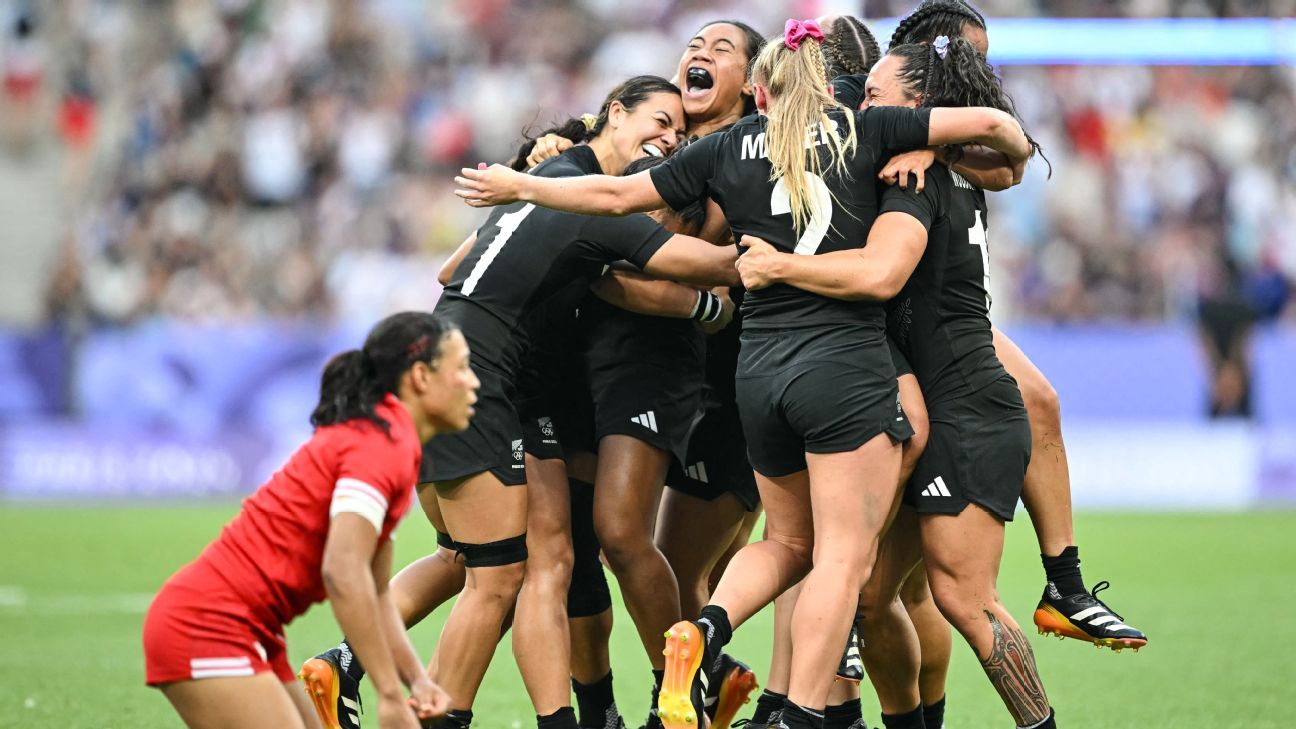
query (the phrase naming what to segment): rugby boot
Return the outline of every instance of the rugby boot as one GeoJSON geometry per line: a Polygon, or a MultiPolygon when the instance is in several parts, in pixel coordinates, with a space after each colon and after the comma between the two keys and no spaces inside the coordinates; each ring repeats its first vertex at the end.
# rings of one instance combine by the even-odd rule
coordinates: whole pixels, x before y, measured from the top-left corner
{"type": "Polygon", "coordinates": [[[853,623],[850,632],[842,658],[836,673],[837,678],[852,683],[859,683],[863,679],[865,671],[861,655],[861,644],[857,628],[853,623]]]}
{"type": "Polygon", "coordinates": [[[1056,635],[1059,639],[1068,637],[1092,643],[1099,648],[1106,647],[1118,652],[1128,647],[1136,651],[1147,644],[1147,637],[1143,632],[1124,623],[1124,619],[1097,598],[1097,594],[1110,586],[1109,582],[1103,581],[1094,586],[1091,592],[1063,596],[1052,581],[1048,583],[1038,606],[1034,613],[1034,622],[1040,633],[1056,635]]]}
{"type": "Polygon", "coordinates": [[[359,690],[359,682],[351,677],[346,670],[354,658],[344,644],[306,661],[297,676],[303,683],[324,729],[360,729],[359,715],[361,710],[359,690]]]}
{"type": "Polygon", "coordinates": [[[706,729],[706,699],[712,679],[715,658],[709,655],[704,635],[698,623],[691,621],[679,621],[666,632],[666,644],[663,651],[666,666],[657,705],[657,715],[664,729],[706,729]]]}
{"type": "Polygon", "coordinates": [[[749,702],[751,693],[759,687],[755,674],[747,665],[725,653],[721,653],[718,659],[713,673],[719,681],[712,685],[713,690],[706,698],[706,708],[711,729],[730,729],[735,716],[742,706],[749,702]]]}

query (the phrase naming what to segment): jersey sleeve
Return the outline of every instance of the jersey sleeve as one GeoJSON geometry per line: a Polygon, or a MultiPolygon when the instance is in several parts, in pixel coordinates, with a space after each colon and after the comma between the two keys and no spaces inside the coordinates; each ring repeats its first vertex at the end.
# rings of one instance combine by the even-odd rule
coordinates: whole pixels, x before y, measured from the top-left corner
{"type": "Polygon", "coordinates": [[[946,210],[942,200],[948,199],[949,188],[943,175],[933,173],[937,171],[933,168],[926,177],[927,183],[921,193],[912,192],[893,185],[888,187],[883,191],[879,207],[879,215],[889,212],[898,212],[907,214],[918,220],[926,230],[930,231],[932,227],[946,210]]]}
{"type": "Polygon", "coordinates": [[[336,444],[339,462],[329,513],[331,518],[341,513],[353,513],[365,518],[381,535],[388,512],[400,505],[399,499],[412,488],[413,484],[408,482],[408,472],[402,465],[409,460],[401,454],[397,443],[378,427],[345,427],[340,433],[336,444]]]}
{"type": "Polygon", "coordinates": [[[634,214],[622,217],[589,216],[583,227],[582,238],[613,255],[611,260],[625,259],[642,270],[647,261],[674,235],[645,214],[634,214]]]}
{"type": "Polygon", "coordinates": [[[871,107],[857,113],[856,121],[862,143],[870,147],[880,155],[887,152],[906,151],[926,147],[929,140],[930,108],[916,109],[904,107],[871,107]]]}
{"type": "Polygon", "coordinates": [[[672,209],[679,210],[707,195],[710,180],[714,178],[721,144],[727,134],[715,133],[689,144],[666,160],[649,171],[656,190],[672,209]]]}
{"type": "Polygon", "coordinates": [[[835,99],[848,109],[856,110],[864,100],[867,76],[863,74],[849,74],[836,77],[831,82],[835,99]]]}

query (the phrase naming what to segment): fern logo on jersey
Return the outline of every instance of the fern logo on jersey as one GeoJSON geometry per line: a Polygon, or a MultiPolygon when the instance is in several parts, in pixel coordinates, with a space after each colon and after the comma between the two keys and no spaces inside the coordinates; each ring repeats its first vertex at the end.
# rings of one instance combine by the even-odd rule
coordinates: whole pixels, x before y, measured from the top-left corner
{"type": "Polygon", "coordinates": [[[523,461],[524,455],[523,439],[517,439],[512,441],[512,451],[513,459],[519,463],[523,461]]]}
{"type": "Polygon", "coordinates": [[[555,434],[555,430],[551,418],[547,417],[541,417],[537,419],[538,427],[542,436],[546,438],[553,438],[555,434]]]}

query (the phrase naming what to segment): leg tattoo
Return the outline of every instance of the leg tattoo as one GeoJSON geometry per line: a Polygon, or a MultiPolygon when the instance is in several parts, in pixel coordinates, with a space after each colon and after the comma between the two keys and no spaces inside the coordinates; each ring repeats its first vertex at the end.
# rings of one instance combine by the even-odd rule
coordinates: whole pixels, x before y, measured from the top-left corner
{"type": "Polygon", "coordinates": [[[1049,717],[1050,709],[1045,692],[1039,677],[1030,645],[1020,629],[1007,626],[1001,622],[989,611],[983,611],[990,622],[994,638],[989,655],[981,661],[984,670],[1019,726],[1030,726],[1038,723],[1049,717]]]}

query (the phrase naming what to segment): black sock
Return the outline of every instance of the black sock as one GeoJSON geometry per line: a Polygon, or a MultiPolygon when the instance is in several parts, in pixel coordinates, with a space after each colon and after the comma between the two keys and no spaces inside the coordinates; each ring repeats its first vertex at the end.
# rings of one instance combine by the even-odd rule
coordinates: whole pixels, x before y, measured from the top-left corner
{"type": "Polygon", "coordinates": [[[787,697],[783,694],[773,692],[767,689],[758,697],[755,709],[751,718],[751,723],[757,724],[768,723],[772,713],[782,708],[787,697]]]}
{"type": "Polygon", "coordinates": [[[943,729],[946,699],[943,695],[942,698],[933,704],[923,706],[924,724],[927,729],[943,729]]]}
{"type": "Polygon", "coordinates": [[[653,683],[651,695],[651,701],[649,709],[650,721],[648,725],[650,729],[653,725],[651,719],[657,718],[657,706],[662,683],[664,678],[664,670],[653,670],[653,683]]]}
{"type": "Polygon", "coordinates": [[[708,604],[701,610],[698,622],[701,624],[707,648],[713,658],[719,655],[720,651],[728,644],[732,637],[732,627],[726,611],[721,607],[708,604]]]}
{"type": "Polygon", "coordinates": [[[902,714],[891,715],[883,713],[882,716],[883,725],[888,729],[925,729],[924,716],[923,708],[920,701],[920,705],[913,710],[909,712],[902,714]]]}
{"type": "Polygon", "coordinates": [[[579,729],[574,710],[569,706],[564,707],[549,715],[543,716],[537,715],[537,729],[579,729]]]}
{"type": "Polygon", "coordinates": [[[821,729],[824,725],[824,715],[819,712],[800,706],[789,700],[785,700],[779,725],[788,729],[821,729]]]}
{"type": "Polygon", "coordinates": [[[610,670],[607,675],[597,681],[587,685],[580,683],[573,678],[572,685],[576,699],[582,726],[591,727],[602,727],[606,725],[609,710],[615,711],[615,705],[612,674],[610,670]]]}
{"type": "Polygon", "coordinates": [[[857,721],[862,720],[862,712],[860,699],[853,699],[837,705],[828,706],[824,713],[824,729],[849,729],[857,721]]]}
{"type": "Polygon", "coordinates": [[[1062,595],[1072,595],[1086,592],[1081,574],[1080,561],[1078,554],[1078,546],[1068,546],[1057,556],[1053,557],[1041,555],[1042,561],[1048,581],[1054,584],[1062,595]]]}
{"type": "Polygon", "coordinates": [[[1041,722],[1027,727],[1019,727],[1019,729],[1056,729],[1055,718],[1055,710],[1051,708],[1049,716],[1041,722]]]}
{"type": "Polygon", "coordinates": [[[348,642],[344,639],[339,645],[338,648],[341,653],[341,668],[349,677],[358,682],[362,680],[365,674],[365,671],[359,659],[352,650],[348,642]]]}
{"type": "Polygon", "coordinates": [[[470,710],[452,710],[439,720],[435,720],[429,725],[435,729],[469,729],[474,713],[470,710]]]}

